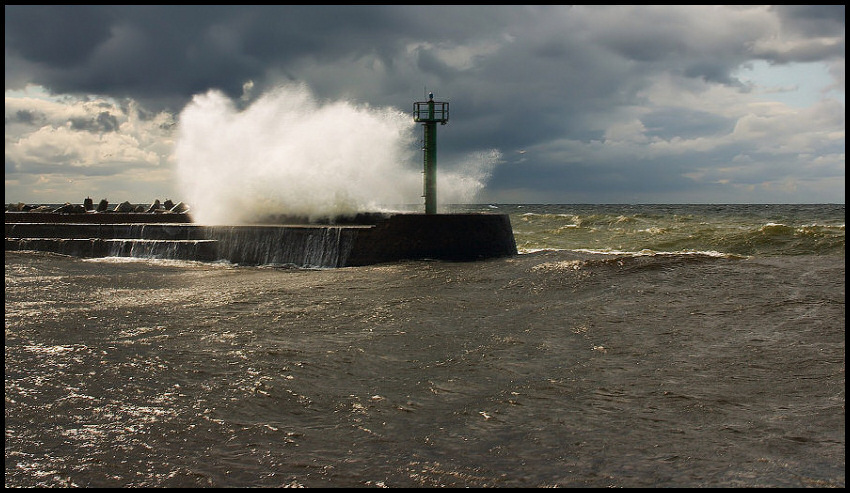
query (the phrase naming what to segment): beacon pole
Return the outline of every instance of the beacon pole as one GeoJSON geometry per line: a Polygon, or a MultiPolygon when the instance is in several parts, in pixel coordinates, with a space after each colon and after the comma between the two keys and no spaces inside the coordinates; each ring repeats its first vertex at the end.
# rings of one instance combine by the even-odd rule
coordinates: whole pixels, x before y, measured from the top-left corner
{"type": "Polygon", "coordinates": [[[443,125],[447,123],[449,115],[449,102],[434,102],[433,93],[429,93],[429,100],[425,102],[414,102],[414,121],[423,123],[424,129],[424,187],[425,209],[426,214],[437,214],[436,184],[437,147],[436,126],[438,122],[443,125]]]}

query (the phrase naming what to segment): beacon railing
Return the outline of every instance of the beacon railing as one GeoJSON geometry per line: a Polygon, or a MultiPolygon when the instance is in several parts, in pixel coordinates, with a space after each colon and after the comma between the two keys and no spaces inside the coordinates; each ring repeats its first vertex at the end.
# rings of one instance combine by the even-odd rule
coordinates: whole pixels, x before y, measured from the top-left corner
{"type": "Polygon", "coordinates": [[[438,122],[442,124],[446,124],[449,118],[449,102],[440,102],[428,101],[426,102],[415,102],[414,104],[413,117],[415,122],[438,122]],[[433,111],[431,110],[431,106],[433,106],[433,111]]]}

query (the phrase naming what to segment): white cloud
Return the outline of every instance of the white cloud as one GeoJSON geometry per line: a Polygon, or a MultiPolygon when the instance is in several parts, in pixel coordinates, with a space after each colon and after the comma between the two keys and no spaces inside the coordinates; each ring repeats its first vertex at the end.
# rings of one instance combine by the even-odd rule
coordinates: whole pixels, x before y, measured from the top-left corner
{"type": "MultiPolygon", "coordinates": [[[[6,137],[5,148],[6,170],[5,176],[6,194],[10,199],[37,200],[52,202],[79,201],[81,197],[114,193],[84,180],[104,180],[107,176],[126,183],[151,182],[146,191],[159,187],[165,195],[173,192],[170,165],[173,142],[170,138],[174,119],[165,112],[144,119],[135,103],[121,104],[107,98],[90,97],[85,99],[52,96],[40,88],[31,88],[23,92],[7,92],[5,100],[6,137]]],[[[153,199],[131,191],[132,195],[121,199],[145,202],[153,199]]]]}

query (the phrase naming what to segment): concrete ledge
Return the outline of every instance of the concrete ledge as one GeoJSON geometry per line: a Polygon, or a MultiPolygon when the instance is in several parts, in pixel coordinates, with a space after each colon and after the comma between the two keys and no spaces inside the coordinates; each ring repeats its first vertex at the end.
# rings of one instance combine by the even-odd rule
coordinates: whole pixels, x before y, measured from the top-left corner
{"type": "Polygon", "coordinates": [[[509,216],[504,214],[469,214],[396,214],[372,228],[357,235],[346,265],[363,265],[409,259],[432,259],[456,261],[468,261],[517,255],[517,251],[509,216]]]}
{"type": "Polygon", "coordinates": [[[159,223],[192,223],[192,217],[187,213],[174,213],[170,212],[156,213],[135,213],[109,212],[87,213],[63,213],[41,212],[15,212],[5,211],[4,223],[77,223],[94,224],[159,223]]]}
{"type": "Polygon", "coordinates": [[[168,240],[80,238],[69,239],[55,238],[5,238],[5,251],[16,251],[29,250],[50,252],[84,258],[121,257],[149,258],[179,260],[214,261],[219,259],[215,241],[205,240],[168,240]]]}
{"type": "Polygon", "coordinates": [[[37,223],[7,222],[4,226],[6,238],[42,238],[87,239],[91,238],[108,239],[132,239],[175,240],[205,239],[204,227],[192,224],[168,223],[132,223],[110,224],[58,222],[37,223]]]}
{"type": "MultiPolygon", "coordinates": [[[[122,224],[94,224],[57,221],[38,223],[6,222],[6,250],[29,249],[89,257],[110,256],[129,256],[184,259],[189,260],[225,260],[242,265],[287,264],[309,267],[335,267],[358,266],[406,260],[432,259],[454,261],[469,261],[517,255],[517,251],[508,214],[393,214],[364,225],[277,225],[255,226],[210,226],[172,223],[122,224]]],[[[81,215],[87,218],[101,215],[81,215]]]]}

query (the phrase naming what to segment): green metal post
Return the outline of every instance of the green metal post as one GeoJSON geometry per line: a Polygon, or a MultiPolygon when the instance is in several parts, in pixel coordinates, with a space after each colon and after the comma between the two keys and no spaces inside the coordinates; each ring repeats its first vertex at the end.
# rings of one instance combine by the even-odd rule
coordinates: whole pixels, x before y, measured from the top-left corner
{"type": "Polygon", "coordinates": [[[436,189],[436,167],[437,161],[436,156],[437,152],[436,125],[436,121],[434,117],[434,102],[431,98],[428,102],[428,118],[424,125],[424,186],[425,208],[426,214],[436,214],[437,210],[436,189]]]}
{"type": "Polygon", "coordinates": [[[414,102],[414,121],[423,123],[424,127],[424,186],[425,210],[426,214],[437,214],[436,182],[437,145],[436,134],[436,127],[437,123],[444,125],[448,122],[448,102],[434,102],[432,93],[430,93],[428,102],[414,102]]]}

